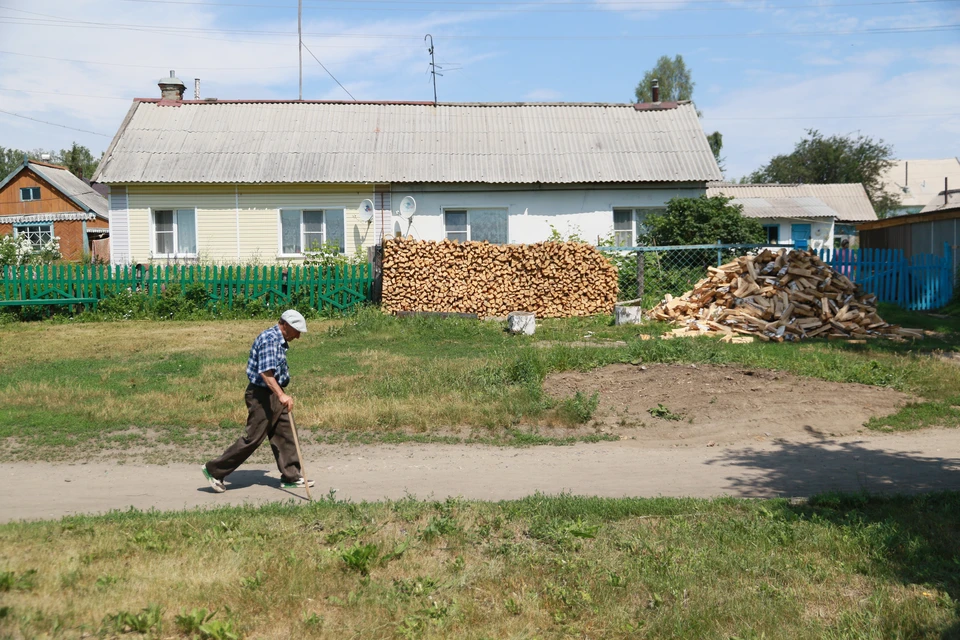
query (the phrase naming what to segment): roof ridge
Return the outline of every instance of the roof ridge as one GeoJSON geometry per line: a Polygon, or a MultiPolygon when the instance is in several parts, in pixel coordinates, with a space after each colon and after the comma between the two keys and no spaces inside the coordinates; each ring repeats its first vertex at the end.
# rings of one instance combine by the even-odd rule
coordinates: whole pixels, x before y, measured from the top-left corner
{"type": "MultiPolygon", "coordinates": [[[[223,99],[211,98],[198,100],[164,101],[159,98],[138,98],[133,98],[134,102],[174,105],[260,104],[292,104],[357,105],[398,106],[473,107],[542,107],[546,106],[565,107],[604,107],[635,108],[638,104],[644,105],[656,103],[623,103],[589,102],[464,102],[400,101],[364,100],[353,101],[341,100],[307,100],[285,99],[223,99]]],[[[669,104],[683,105],[692,104],[691,101],[680,101],[669,104]]]]}

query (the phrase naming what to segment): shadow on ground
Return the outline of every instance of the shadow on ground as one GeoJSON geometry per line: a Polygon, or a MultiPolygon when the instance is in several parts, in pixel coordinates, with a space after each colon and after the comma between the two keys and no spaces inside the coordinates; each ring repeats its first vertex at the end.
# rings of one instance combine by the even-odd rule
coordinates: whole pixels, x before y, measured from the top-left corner
{"type": "Polygon", "coordinates": [[[948,596],[944,604],[954,610],[954,620],[947,629],[908,628],[913,622],[899,621],[907,626],[888,630],[892,637],[940,637],[945,640],[960,640],[960,458],[875,450],[854,442],[844,442],[823,438],[811,443],[783,443],[775,450],[743,450],[731,451],[709,463],[735,466],[754,473],[729,477],[731,492],[742,496],[774,497],[812,496],[809,500],[783,502],[781,516],[786,519],[801,518],[824,526],[840,528],[865,540],[863,563],[857,570],[870,574],[887,576],[906,585],[924,585],[948,596]]]}

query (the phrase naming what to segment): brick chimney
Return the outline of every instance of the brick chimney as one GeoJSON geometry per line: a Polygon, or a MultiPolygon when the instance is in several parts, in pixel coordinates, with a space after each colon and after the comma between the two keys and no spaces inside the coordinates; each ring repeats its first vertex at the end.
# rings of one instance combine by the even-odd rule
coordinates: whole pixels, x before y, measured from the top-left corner
{"type": "Polygon", "coordinates": [[[185,89],[185,85],[182,81],[175,77],[175,71],[171,69],[169,78],[163,78],[158,82],[161,92],[161,99],[165,101],[182,101],[185,89]]]}

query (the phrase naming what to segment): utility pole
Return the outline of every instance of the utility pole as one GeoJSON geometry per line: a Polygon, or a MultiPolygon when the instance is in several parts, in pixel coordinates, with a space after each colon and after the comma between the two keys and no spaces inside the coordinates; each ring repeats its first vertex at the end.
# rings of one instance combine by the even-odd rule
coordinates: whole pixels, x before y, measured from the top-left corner
{"type": "Polygon", "coordinates": [[[437,103],[436,77],[438,75],[442,76],[443,75],[436,70],[443,67],[438,67],[435,63],[435,59],[433,41],[431,34],[427,34],[424,39],[426,42],[429,37],[429,44],[428,52],[431,57],[431,61],[430,65],[433,78],[434,103],[435,107],[437,103]]]}
{"type": "Polygon", "coordinates": [[[299,67],[299,100],[302,100],[302,25],[302,0],[298,0],[298,45],[299,67]]]}

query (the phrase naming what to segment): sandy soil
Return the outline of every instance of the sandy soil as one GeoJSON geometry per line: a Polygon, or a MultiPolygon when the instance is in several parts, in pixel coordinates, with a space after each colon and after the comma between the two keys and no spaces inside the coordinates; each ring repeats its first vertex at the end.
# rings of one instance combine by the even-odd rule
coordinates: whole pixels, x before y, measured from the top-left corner
{"type": "Polygon", "coordinates": [[[589,373],[567,372],[549,376],[544,385],[546,392],[558,398],[570,397],[579,391],[588,395],[599,391],[599,406],[593,417],[605,431],[640,440],[648,447],[700,446],[704,444],[727,445],[804,437],[824,438],[849,436],[864,432],[863,424],[871,417],[891,414],[914,398],[901,392],[864,385],[833,383],[776,371],[747,369],[730,366],[650,364],[641,366],[613,365],[589,373]],[[676,419],[652,416],[649,410],[665,406],[676,419]]]}

